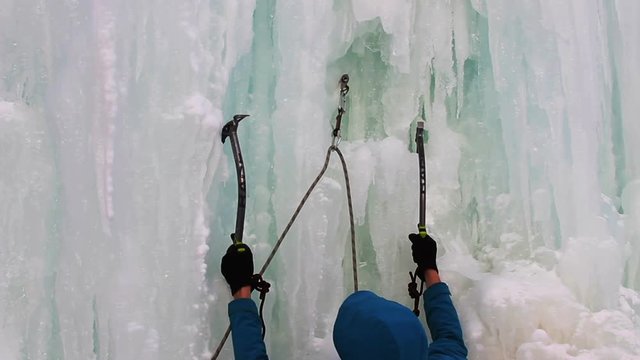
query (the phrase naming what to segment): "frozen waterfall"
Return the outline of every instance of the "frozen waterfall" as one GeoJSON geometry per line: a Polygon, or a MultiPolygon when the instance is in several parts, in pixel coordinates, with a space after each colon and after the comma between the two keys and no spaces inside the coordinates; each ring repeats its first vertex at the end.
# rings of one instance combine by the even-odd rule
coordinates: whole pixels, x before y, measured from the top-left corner
{"type": "MultiPolygon", "coordinates": [[[[337,81],[342,73],[350,74],[350,97],[340,146],[349,165],[356,219],[360,286],[410,306],[406,285],[413,267],[407,234],[417,230],[418,161],[412,141],[416,120],[427,120],[428,229],[439,241],[439,264],[443,280],[450,285],[472,359],[640,359],[640,3],[636,0],[349,0],[320,1],[268,0],[0,0],[0,360],[143,360],[208,359],[226,329],[230,294],[218,267],[235,223],[236,181],[230,148],[220,142],[220,127],[236,113],[252,114],[240,127],[239,136],[245,160],[248,188],[245,240],[253,249],[257,268],[262,264],[305,190],[321,168],[338,102],[337,81]]],[[[338,307],[352,289],[348,217],[341,168],[335,157],[324,180],[319,184],[265,276],[273,285],[266,302],[267,346],[272,359],[337,359],[330,334],[338,307]]],[[[221,358],[233,358],[229,341],[221,358]]]]}

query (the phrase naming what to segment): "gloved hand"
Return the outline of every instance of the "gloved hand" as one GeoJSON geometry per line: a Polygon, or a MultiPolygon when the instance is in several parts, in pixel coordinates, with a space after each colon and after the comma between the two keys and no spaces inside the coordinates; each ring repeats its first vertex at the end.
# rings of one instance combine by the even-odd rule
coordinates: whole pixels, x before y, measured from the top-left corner
{"type": "Polygon", "coordinates": [[[240,244],[234,244],[229,247],[221,262],[221,271],[227,282],[230,286],[232,294],[234,294],[241,288],[245,286],[251,285],[254,268],[252,252],[246,244],[242,243],[240,244]]]}
{"type": "Polygon", "coordinates": [[[414,262],[418,265],[417,274],[420,279],[424,281],[424,275],[426,270],[431,269],[438,271],[436,263],[437,246],[435,241],[427,234],[423,239],[419,234],[412,233],[408,237],[412,244],[411,248],[412,250],[412,255],[414,262]]]}

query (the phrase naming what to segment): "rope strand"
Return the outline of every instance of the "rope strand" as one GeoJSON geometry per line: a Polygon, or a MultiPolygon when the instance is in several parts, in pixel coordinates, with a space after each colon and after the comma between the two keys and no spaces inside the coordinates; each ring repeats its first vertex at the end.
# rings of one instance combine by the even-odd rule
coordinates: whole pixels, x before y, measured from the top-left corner
{"type": "MultiPolygon", "coordinates": [[[[344,174],[346,187],[350,221],[350,230],[352,253],[352,263],[354,283],[354,292],[358,290],[357,259],[356,254],[355,229],[349,177],[346,162],[342,153],[337,146],[331,145],[327,151],[324,164],[321,170],[312,183],[306,192],[280,237],[278,239],[267,259],[258,274],[261,278],[271,263],[274,257],[300,212],[306,203],[310,195],[327,170],[331,155],[334,150],[337,153],[340,159],[344,174]]],[[[231,326],[229,325],[211,360],[216,360],[228,338],[231,331],[231,326]]],[[[263,337],[265,332],[265,327],[262,312],[264,304],[264,294],[261,294],[260,315],[263,328],[263,337]]]]}
{"type": "Polygon", "coordinates": [[[356,254],[355,231],[353,209],[352,202],[349,177],[346,162],[342,153],[337,147],[332,148],[338,155],[340,159],[342,166],[345,179],[346,188],[347,194],[348,204],[350,223],[351,247],[352,253],[352,259],[354,286],[354,292],[358,292],[357,258],[356,254]]]}
{"type": "Polygon", "coordinates": [[[212,355],[212,360],[216,360],[218,357],[231,332],[231,328],[230,324],[229,324],[222,339],[217,348],[213,356],[212,355]]]}
{"type": "Polygon", "coordinates": [[[414,306],[413,313],[417,316],[421,315],[420,314],[419,306],[420,302],[420,298],[424,290],[424,286],[425,282],[421,281],[420,289],[418,292],[417,285],[418,273],[419,269],[417,267],[415,273],[409,272],[410,277],[411,281],[408,285],[408,291],[411,298],[414,299],[414,306]]]}
{"type": "Polygon", "coordinates": [[[277,241],[269,256],[259,272],[260,275],[264,275],[264,273],[268,267],[283,241],[288,232],[295,221],[300,212],[302,208],[305,204],[314,188],[321,179],[326,171],[328,166],[331,154],[332,148],[330,147],[327,152],[324,164],[322,169],[313,182],[303,197],[287,225],[285,229],[277,241]]]}

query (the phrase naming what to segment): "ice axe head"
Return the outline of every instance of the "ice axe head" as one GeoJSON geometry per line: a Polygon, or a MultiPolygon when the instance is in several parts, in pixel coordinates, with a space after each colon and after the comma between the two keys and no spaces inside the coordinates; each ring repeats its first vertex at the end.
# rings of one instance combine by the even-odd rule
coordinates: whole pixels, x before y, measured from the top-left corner
{"type": "Polygon", "coordinates": [[[240,121],[246,117],[250,116],[248,115],[236,114],[238,115],[234,115],[233,119],[225,124],[221,132],[221,141],[224,143],[227,137],[236,132],[237,131],[237,127],[240,121]]]}

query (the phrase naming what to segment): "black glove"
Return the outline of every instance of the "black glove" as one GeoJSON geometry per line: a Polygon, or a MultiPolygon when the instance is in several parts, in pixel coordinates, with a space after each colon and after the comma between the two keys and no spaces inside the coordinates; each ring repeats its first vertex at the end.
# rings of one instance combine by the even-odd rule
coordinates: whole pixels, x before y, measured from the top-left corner
{"type": "Polygon", "coordinates": [[[412,250],[412,255],[414,262],[418,265],[417,272],[417,276],[424,282],[424,274],[427,269],[431,269],[438,271],[436,263],[437,246],[435,241],[428,234],[424,238],[417,234],[413,233],[408,236],[408,237],[412,244],[411,248],[412,250]]]}
{"type": "Polygon", "coordinates": [[[245,243],[231,245],[222,259],[221,266],[221,272],[230,286],[232,294],[234,294],[241,288],[245,286],[251,285],[254,268],[252,252],[245,243]]]}

